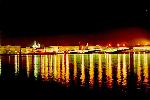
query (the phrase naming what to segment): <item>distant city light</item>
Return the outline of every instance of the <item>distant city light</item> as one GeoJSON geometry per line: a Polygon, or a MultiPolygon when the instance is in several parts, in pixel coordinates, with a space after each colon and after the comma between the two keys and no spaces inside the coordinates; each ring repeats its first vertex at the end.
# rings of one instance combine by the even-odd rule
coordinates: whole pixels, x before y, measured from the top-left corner
{"type": "Polygon", "coordinates": [[[88,42],[87,45],[85,46],[88,46],[88,42]]]}
{"type": "Polygon", "coordinates": [[[121,45],[117,44],[118,47],[121,45]]]}
{"type": "Polygon", "coordinates": [[[83,51],[83,47],[82,45],[82,49],[83,51]]]}

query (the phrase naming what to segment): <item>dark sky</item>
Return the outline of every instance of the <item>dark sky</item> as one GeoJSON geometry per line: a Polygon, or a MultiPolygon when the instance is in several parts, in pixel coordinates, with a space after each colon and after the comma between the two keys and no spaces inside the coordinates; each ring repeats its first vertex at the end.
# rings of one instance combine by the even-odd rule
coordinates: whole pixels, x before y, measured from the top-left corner
{"type": "MultiPolygon", "coordinates": [[[[20,44],[24,45],[29,43],[34,40],[38,40],[44,44],[47,43],[56,45],[57,44],[64,44],[69,45],[73,44],[74,45],[78,43],[78,41],[89,42],[94,44],[99,42],[108,41],[114,41],[111,36],[115,35],[117,30],[117,35],[123,33],[129,35],[131,35],[127,33],[135,33],[142,34],[139,36],[150,37],[148,36],[150,25],[150,6],[145,2],[106,2],[105,3],[101,2],[94,3],[88,2],[90,3],[84,2],[80,3],[74,2],[49,2],[39,1],[41,2],[35,1],[11,1],[3,0],[1,2],[1,23],[0,23],[2,39],[4,40],[5,44],[9,43],[16,44],[20,44]],[[104,36],[106,38],[100,38],[104,36]],[[95,43],[92,41],[96,41],[95,43]],[[106,37],[109,36],[109,38],[106,37]]],[[[119,37],[114,39],[116,40],[120,38],[119,37]]]]}

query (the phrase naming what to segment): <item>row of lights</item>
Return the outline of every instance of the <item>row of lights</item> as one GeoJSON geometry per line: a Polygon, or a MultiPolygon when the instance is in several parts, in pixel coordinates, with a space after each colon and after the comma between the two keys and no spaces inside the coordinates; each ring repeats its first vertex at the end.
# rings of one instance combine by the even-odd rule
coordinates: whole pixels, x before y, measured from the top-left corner
{"type": "MultiPolygon", "coordinates": [[[[111,47],[111,44],[108,44],[109,47],[111,47]]],[[[117,44],[118,48],[120,45],[121,44],[117,44]]],[[[122,45],[125,46],[125,44],[122,45]]]]}
{"type": "MultiPolygon", "coordinates": [[[[109,47],[111,47],[111,44],[108,44],[109,47]]],[[[121,44],[117,44],[118,48],[120,45],[121,44]]],[[[136,45],[140,45],[142,44],[138,44],[136,45]]],[[[143,45],[147,45],[149,44],[145,44],[143,45]]],[[[125,44],[122,45],[125,46],[125,44]]]]}
{"type": "MultiPolygon", "coordinates": [[[[136,45],[140,45],[142,44],[138,44],[136,45]]],[[[143,45],[147,45],[149,44],[145,44],[143,45]]]]}

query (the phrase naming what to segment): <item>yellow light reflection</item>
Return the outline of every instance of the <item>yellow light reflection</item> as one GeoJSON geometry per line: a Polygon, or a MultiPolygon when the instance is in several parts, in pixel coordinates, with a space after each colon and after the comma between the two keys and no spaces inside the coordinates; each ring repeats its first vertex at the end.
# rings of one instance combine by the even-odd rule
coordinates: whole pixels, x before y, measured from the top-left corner
{"type": "Polygon", "coordinates": [[[39,72],[38,73],[39,69],[39,59],[38,55],[34,55],[34,77],[37,79],[39,72]]]}
{"type": "Polygon", "coordinates": [[[82,87],[84,85],[85,77],[85,72],[84,59],[84,54],[82,54],[82,58],[81,69],[81,75],[80,79],[81,77],[81,81],[82,87]]]}
{"type": "Polygon", "coordinates": [[[8,60],[9,58],[9,65],[10,63],[10,54],[8,60]]]}
{"type": "Polygon", "coordinates": [[[68,86],[69,80],[69,58],[67,53],[66,56],[66,82],[68,86]]]}
{"type": "Polygon", "coordinates": [[[47,68],[48,66],[48,55],[44,55],[44,62],[45,60],[44,64],[47,68]]]}
{"type": "Polygon", "coordinates": [[[52,55],[49,55],[49,72],[48,72],[50,77],[51,79],[53,74],[52,67],[52,55]]]}
{"type": "Polygon", "coordinates": [[[15,57],[15,74],[19,73],[18,72],[18,64],[17,59],[18,61],[17,56],[16,54],[15,57]]]}
{"type": "Polygon", "coordinates": [[[111,54],[109,54],[109,75],[108,75],[110,79],[109,83],[110,82],[109,86],[110,84],[110,88],[112,88],[112,80],[113,82],[112,75],[112,65],[111,54]]]}
{"type": "Polygon", "coordinates": [[[40,67],[41,71],[41,77],[44,78],[44,55],[41,55],[41,69],[40,67]]]}
{"type": "Polygon", "coordinates": [[[148,81],[148,60],[147,62],[148,59],[147,54],[144,54],[144,82],[147,83],[148,81]]]}
{"type": "Polygon", "coordinates": [[[1,74],[1,55],[0,57],[0,76],[1,74]]]}
{"type": "Polygon", "coordinates": [[[118,54],[118,61],[117,74],[117,81],[119,86],[121,82],[121,72],[120,68],[121,70],[120,65],[120,54],[118,54]]]}
{"type": "Polygon", "coordinates": [[[112,88],[112,65],[111,67],[112,63],[111,58],[111,54],[108,54],[107,59],[106,65],[106,69],[107,81],[107,86],[108,88],[112,88]]]}
{"type": "Polygon", "coordinates": [[[74,80],[76,80],[77,74],[77,65],[76,62],[77,64],[76,59],[76,55],[74,55],[74,80]]]}
{"type": "Polygon", "coordinates": [[[58,81],[62,81],[60,80],[61,78],[60,66],[60,55],[58,55],[57,60],[57,64],[58,76],[58,81]]]}
{"type": "MultiPolygon", "coordinates": [[[[134,65],[134,73],[136,73],[136,61],[135,56],[136,58],[135,53],[135,51],[133,55],[134,65]]],[[[130,65],[130,67],[131,67],[131,66],[130,65]]]]}
{"type": "Polygon", "coordinates": [[[137,85],[140,85],[141,79],[141,67],[140,54],[138,54],[138,60],[137,73],[137,79],[138,77],[137,81],[137,85]]]}
{"type": "Polygon", "coordinates": [[[108,68],[109,70],[109,64],[108,66],[109,63],[108,54],[106,54],[106,74],[107,86],[110,84],[108,84],[109,82],[109,73],[108,68]]]}
{"type": "Polygon", "coordinates": [[[90,70],[89,68],[90,81],[89,82],[91,87],[93,87],[94,81],[94,72],[93,59],[93,54],[90,54],[90,70]]]}
{"type": "Polygon", "coordinates": [[[57,80],[57,67],[56,69],[57,63],[57,56],[56,55],[52,56],[54,57],[54,64],[53,68],[54,66],[53,71],[54,69],[53,73],[54,71],[54,80],[57,80]]]}
{"type": "Polygon", "coordinates": [[[48,56],[46,55],[44,56],[45,60],[44,58],[45,62],[44,66],[45,64],[44,68],[44,72],[45,78],[44,76],[45,80],[48,80],[48,56]]]}
{"type": "Polygon", "coordinates": [[[29,55],[26,55],[26,60],[27,72],[27,76],[29,77],[30,66],[29,63],[29,55]]]}
{"type": "Polygon", "coordinates": [[[123,76],[123,80],[122,85],[125,86],[127,85],[127,75],[126,62],[126,54],[123,54],[123,70],[122,68],[123,76]]]}
{"type": "Polygon", "coordinates": [[[127,68],[128,72],[130,72],[130,70],[131,64],[134,62],[130,62],[131,56],[130,58],[130,53],[128,54],[129,56],[128,61],[129,65],[128,70],[127,68]]]}
{"type": "Polygon", "coordinates": [[[15,73],[16,75],[19,71],[19,56],[17,55],[15,55],[15,73]]]}
{"type": "Polygon", "coordinates": [[[99,54],[99,62],[98,71],[98,75],[99,87],[101,87],[102,81],[102,64],[101,59],[102,61],[101,56],[101,54],[99,54]]]}
{"type": "Polygon", "coordinates": [[[65,79],[65,61],[64,63],[65,59],[64,61],[65,57],[65,54],[63,54],[62,61],[62,72],[61,70],[62,74],[62,84],[65,79]]]}

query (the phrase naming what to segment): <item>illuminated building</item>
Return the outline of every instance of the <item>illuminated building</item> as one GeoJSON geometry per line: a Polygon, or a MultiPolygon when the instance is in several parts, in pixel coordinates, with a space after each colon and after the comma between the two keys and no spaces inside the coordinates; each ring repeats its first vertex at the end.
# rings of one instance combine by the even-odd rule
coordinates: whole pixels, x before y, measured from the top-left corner
{"type": "Polygon", "coordinates": [[[12,46],[8,45],[6,46],[0,46],[0,54],[16,54],[20,52],[21,46],[12,46]]]}
{"type": "Polygon", "coordinates": [[[32,47],[35,49],[38,48],[40,48],[40,44],[38,42],[37,44],[35,40],[34,43],[32,47]]]}
{"type": "Polygon", "coordinates": [[[150,52],[150,46],[148,45],[138,45],[132,46],[127,47],[126,44],[117,44],[114,46],[113,46],[110,44],[109,44],[106,46],[94,45],[96,46],[90,45],[87,43],[86,45],[72,46],[54,46],[42,47],[41,49],[41,45],[35,41],[34,42],[32,46],[33,47],[29,47],[13,46],[8,45],[6,46],[0,46],[0,54],[19,54],[21,51],[21,54],[36,53],[44,53],[42,54],[51,53],[55,54],[64,53],[120,53],[137,52],[150,52]]]}
{"type": "Polygon", "coordinates": [[[137,46],[132,48],[134,49],[132,50],[137,51],[150,51],[150,46],[137,46]]]}

